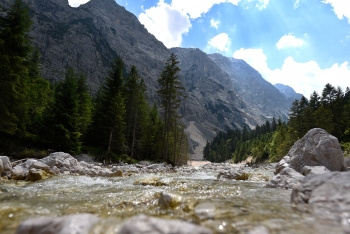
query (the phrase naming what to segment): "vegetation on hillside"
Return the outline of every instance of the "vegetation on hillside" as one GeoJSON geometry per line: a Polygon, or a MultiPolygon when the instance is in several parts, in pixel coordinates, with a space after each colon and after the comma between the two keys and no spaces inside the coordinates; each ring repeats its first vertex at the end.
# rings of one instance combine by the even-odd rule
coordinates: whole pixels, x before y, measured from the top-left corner
{"type": "Polygon", "coordinates": [[[16,0],[4,17],[0,17],[0,154],[6,154],[20,157],[37,156],[28,154],[29,149],[48,149],[68,152],[72,154],[87,152],[98,155],[99,159],[111,162],[123,161],[132,162],[139,160],[146,160],[165,161],[177,165],[187,162],[188,148],[188,141],[182,127],[179,123],[178,108],[184,96],[182,87],[178,76],[180,71],[176,57],[173,53],[166,63],[163,71],[158,81],[160,86],[158,92],[160,101],[159,108],[156,102],[151,106],[147,101],[146,87],[135,66],[131,67],[130,71],[126,72],[123,60],[119,57],[113,62],[104,83],[96,96],[92,97],[89,91],[84,74],[78,74],[73,69],[68,67],[64,79],[56,84],[51,84],[41,77],[39,70],[40,62],[39,52],[32,46],[30,38],[28,34],[32,23],[28,13],[28,7],[20,0],[16,0]]]}
{"type": "Polygon", "coordinates": [[[294,142],[301,138],[312,128],[322,128],[339,139],[344,151],[350,152],[350,90],[346,87],[345,93],[340,87],[336,88],[330,84],[326,84],[321,95],[316,92],[311,93],[310,100],[302,96],[300,100],[295,100],[291,106],[288,124],[275,119],[260,126],[259,125],[253,130],[249,130],[244,127],[242,131],[238,130],[230,130],[226,132],[221,132],[214,138],[212,142],[208,142],[204,149],[204,159],[214,162],[222,162],[231,159],[235,162],[239,162],[246,159],[249,156],[253,156],[256,162],[269,161],[273,162],[278,161],[287,154],[294,142]]]}

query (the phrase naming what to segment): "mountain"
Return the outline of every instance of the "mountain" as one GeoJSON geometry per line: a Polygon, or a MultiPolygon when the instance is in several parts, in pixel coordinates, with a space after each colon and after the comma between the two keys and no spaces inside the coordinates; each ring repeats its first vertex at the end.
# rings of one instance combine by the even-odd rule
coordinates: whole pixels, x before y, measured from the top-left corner
{"type": "MultiPolygon", "coordinates": [[[[103,82],[112,62],[118,55],[124,60],[126,67],[125,74],[129,71],[132,65],[136,66],[140,75],[145,81],[150,102],[156,101],[158,85],[157,81],[165,64],[171,53],[175,53],[179,57],[181,72],[180,77],[185,88],[187,97],[180,109],[182,120],[190,137],[193,158],[200,159],[204,145],[215,136],[218,131],[224,131],[230,128],[236,128],[241,129],[245,126],[253,127],[275,117],[285,118],[290,105],[288,99],[269,83],[264,80],[259,73],[242,60],[227,58],[218,54],[208,55],[198,49],[190,49],[176,48],[168,49],[149,32],[145,28],[134,15],[119,5],[113,0],[91,0],[77,8],[70,7],[67,0],[22,0],[29,5],[33,24],[30,34],[34,44],[41,51],[41,70],[43,77],[53,82],[63,80],[68,66],[72,67],[78,72],[83,72],[87,77],[89,87],[94,95],[103,82]]],[[[0,4],[6,7],[11,0],[3,0],[0,4]]]]}
{"type": "Polygon", "coordinates": [[[299,93],[296,93],[294,89],[287,85],[282,84],[278,83],[274,85],[282,94],[286,96],[289,100],[294,101],[295,99],[300,100],[300,99],[303,95],[299,93]]]}

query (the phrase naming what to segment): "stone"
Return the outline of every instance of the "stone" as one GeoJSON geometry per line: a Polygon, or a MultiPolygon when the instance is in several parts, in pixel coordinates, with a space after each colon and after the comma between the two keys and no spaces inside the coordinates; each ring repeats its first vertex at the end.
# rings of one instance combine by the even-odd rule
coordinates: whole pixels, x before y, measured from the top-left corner
{"type": "Polygon", "coordinates": [[[121,170],[114,170],[116,171],[112,171],[112,174],[111,172],[110,177],[123,177],[123,171],[121,170]]]}
{"type": "Polygon", "coordinates": [[[311,211],[317,215],[321,216],[334,217],[338,219],[345,213],[350,213],[350,171],[345,172],[329,172],[319,175],[311,175],[307,176],[294,186],[291,196],[291,201],[296,208],[302,211],[307,210],[311,211]]]}
{"type": "Polygon", "coordinates": [[[0,160],[2,165],[0,174],[2,173],[7,174],[11,173],[12,169],[12,166],[10,161],[8,157],[6,156],[0,156],[0,160]]]}
{"type": "Polygon", "coordinates": [[[342,150],[337,138],[329,134],[325,130],[318,128],[314,128],[309,131],[306,135],[296,142],[287,154],[290,158],[289,166],[297,171],[301,173],[304,166],[325,166],[328,170],[333,171],[346,171],[347,167],[345,163],[342,150]]]}
{"type": "Polygon", "coordinates": [[[217,179],[221,179],[219,178],[222,177],[226,179],[243,180],[248,180],[250,176],[250,173],[242,169],[238,169],[240,170],[235,170],[223,171],[218,174],[217,179]]]}
{"type": "Polygon", "coordinates": [[[128,220],[122,225],[118,234],[151,234],[149,233],[156,234],[194,234],[192,233],[201,234],[211,234],[212,232],[210,229],[197,225],[183,221],[175,220],[169,220],[151,217],[146,216],[142,214],[133,217],[128,220]]]}
{"type": "Polygon", "coordinates": [[[304,166],[302,170],[302,173],[304,176],[316,174],[322,174],[330,171],[325,167],[323,166],[304,166]]]}
{"type": "Polygon", "coordinates": [[[304,176],[292,168],[288,167],[285,167],[280,173],[276,175],[270,180],[267,183],[264,187],[267,188],[274,188],[291,189],[293,188],[295,184],[297,184],[300,180],[304,178],[304,176]]]}
{"type": "Polygon", "coordinates": [[[159,196],[158,204],[161,208],[166,209],[171,208],[175,208],[180,205],[182,198],[181,196],[173,193],[163,191],[163,192],[160,193],[160,198],[159,196]]]}
{"type": "Polygon", "coordinates": [[[31,218],[21,223],[17,229],[15,234],[74,234],[72,233],[81,234],[88,234],[90,230],[99,220],[97,216],[90,214],[74,214],[76,215],[71,215],[60,217],[47,217],[31,218]]]}
{"type": "Polygon", "coordinates": [[[283,157],[280,161],[281,162],[278,162],[275,168],[276,169],[275,174],[275,175],[279,173],[280,173],[280,170],[281,172],[284,168],[289,167],[290,157],[288,156],[283,157]]]}
{"type": "Polygon", "coordinates": [[[47,172],[41,169],[31,168],[28,173],[28,179],[33,182],[45,179],[49,177],[47,173],[45,173],[47,172]]]}
{"type": "Polygon", "coordinates": [[[1,176],[1,175],[4,169],[2,160],[0,160],[0,178],[1,176]]]}

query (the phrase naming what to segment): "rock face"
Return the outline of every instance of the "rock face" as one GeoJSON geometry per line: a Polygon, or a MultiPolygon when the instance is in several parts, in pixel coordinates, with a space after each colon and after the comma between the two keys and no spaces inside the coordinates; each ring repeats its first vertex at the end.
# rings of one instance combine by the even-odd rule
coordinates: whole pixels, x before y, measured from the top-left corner
{"type": "Polygon", "coordinates": [[[211,234],[212,231],[204,227],[196,225],[182,221],[174,220],[167,220],[144,216],[146,215],[138,215],[126,221],[120,229],[119,234],[144,234],[148,233],[161,234],[190,234],[194,233],[201,234],[211,234]]]}
{"type": "Polygon", "coordinates": [[[298,209],[303,210],[306,208],[312,211],[321,216],[329,216],[329,214],[336,215],[335,217],[340,218],[345,213],[350,213],[350,172],[348,171],[346,172],[331,172],[325,173],[321,175],[312,175],[308,176],[301,180],[301,182],[294,186],[292,193],[291,198],[292,203],[295,204],[298,209]]]}
{"type": "Polygon", "coordinates": [[[342,150],[337,138],[329,134],[324,130],[319,128],[315,128],[310,130],[305,136],[296,142],[290,150],[287,155],[290,157],[289,166],[293,168],[301,174],[304,166],[325,166],[328,170],[333,171],[346,171],[347,167],[345,163],[342,150]]]}
{"type": "Polygon", "coordinates": [[[299,101],[302,96],[302,94],[296,93],[294,89],[287,85],[284,85],[279,83],[274,85],[282,94],[288,98],[288,100],[292,102],[297,99],[299,101]]]}
{"type": "Polygon", "coordinates": [[[94,215],[90,214],[78,214],[74,215],[70,215],[61,217],[42,217],[29,219],[21,223],[16,232],[16,234],[66,234],[71,233],[88,234],[90,229],[99,221],[99,218],[94,215]]]}
{"type": "Polygon", "coordinates": [[[257,122],[261,123],[261,121],[265,122],[267,119],[272,120],[272,117],[281,117],[282,119],[287,120],[290,106],[293,100],[291,101],[284,95],[280,93],[278,89],[261,77],[262,75],[244,61],[245,60],[225,57],[220,54],[212,54],[208,57],[220,67],[223,71],[227,73],[232,81],[233,85],[230,86],[246,104],[246,112],[255,118],[257,122]]]}

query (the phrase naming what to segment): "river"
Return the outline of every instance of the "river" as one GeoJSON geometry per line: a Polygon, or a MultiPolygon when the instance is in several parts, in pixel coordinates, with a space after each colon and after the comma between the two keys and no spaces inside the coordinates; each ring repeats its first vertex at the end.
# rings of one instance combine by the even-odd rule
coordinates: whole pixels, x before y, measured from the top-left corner
{"type": "Polygon", "coordinates": [[[321,220],[312,214],[294,210],[290,202],[291,190],[264,188],[267,179],[273,177],[273,170],[268,168],[262,168],[251,169],[249,180],[241,181],[217,179],[217,170],[207,169],[200,167],[178,168],[175,172],[161,173],[132,174],[122,177],[111,178],[67,175],[68,176],[57,176],[37,182],[11,181],[0,181],[0,233],[7,234],[13,234],[20,223],[30,217],[45,216],[59,216],[80,213],[92,213],[103,219],[94,227],[91,233],[116,234],[122,222],[139,213],[163,218],[178,219],[202,225],[211,229],[215,233],[260,233],[256,230],[262,230],[271,233],[342,233],[341,225],[329,221],[321,220]],[[175,197],[177,202],[173,207],[162,207],[157,203],[162,192],[168,193],[175,197]]]}

